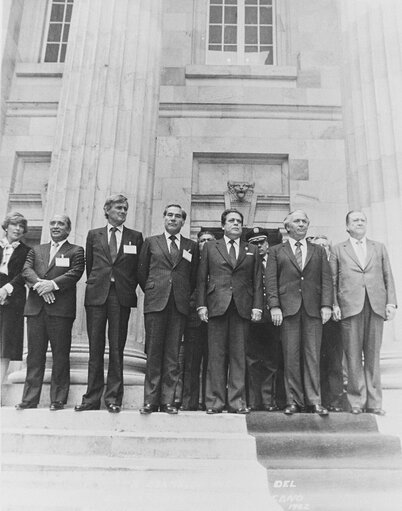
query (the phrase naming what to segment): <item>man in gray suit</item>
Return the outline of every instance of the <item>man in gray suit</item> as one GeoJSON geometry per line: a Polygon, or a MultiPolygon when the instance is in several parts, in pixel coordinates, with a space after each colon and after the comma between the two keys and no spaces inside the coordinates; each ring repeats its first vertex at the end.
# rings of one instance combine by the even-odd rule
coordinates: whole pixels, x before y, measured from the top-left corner
{"type": "Polygon", "coordinates": [[[359,414],[363,411],[380,415],[386,414],[382,408],[382,395],[380,373],[380,352],[384,321],[394,319],[397,304],[395,287],[387,251],[384,245],[366,238],[367,218],[362,211],[350,211],[346,217],[346,229],[349,234],[349,239],[335,246],[333,252],[335,257],[331,261],[334,285],[334,313],[337,319],[341,319],[342,336],[348,367],[348,380],[347,395],[352,414],[359,414]],[[365,356],[362,364],[362,352],[365,356]]]}

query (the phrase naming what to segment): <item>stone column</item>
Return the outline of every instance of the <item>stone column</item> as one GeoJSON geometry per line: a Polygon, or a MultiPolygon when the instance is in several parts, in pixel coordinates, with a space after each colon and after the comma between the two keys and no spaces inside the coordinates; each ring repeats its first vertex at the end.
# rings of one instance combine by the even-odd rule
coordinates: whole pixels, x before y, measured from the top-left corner
{"type": "MultiPolygon", "coordinates": [[[[389,251],[398,293],[399,305],[402,306],[402,268],[400,261],[402,250],[402,231],[398,222],[402,215],[402,73],[402,3],[398,0],[341,0],[341,11],[343,46],[343,76],[344,120],[347,154],[349,208],[362,209],[368,216],[368,236],[385,243],[389,251]]],[[[397,376],[396,367],[402,368],[402,314],[399,309],[395,320],[385,326],[382,364],[390,385],[402,386],[402,376],[397,376]],[[387,376],[387,367],[393,366],[392,370],[387,376]]]]}
{"type": "MultiPolygon", "coordinates": [[[[69,240],[85,247],[86,236],[89,229],[106,225],[103,209],[104,199],[112,193],[124,193],[129,199],[129,210],[126,224],[148,235],[150,230],[157,115],[158,115],[162,8],[161,0],[77,0],[74,5],[62,86],[49,179],[42,241],[49,241],[47,225],[52,215],[57,212],[65,212],[71,217],[73,228],[69,240]]],[[[83,276],[78,288],[77,318],[74,325],[72,355],[72,382],[86,383],[88,348],[83,301],[85,281],[83,276]]],[[[133,310],[126,350],[126,383],[142,381],[142,377],[135,379],[135,373],[142,372],[145,361],[142,342],[143,323],[142,312],[133,310]]]]}

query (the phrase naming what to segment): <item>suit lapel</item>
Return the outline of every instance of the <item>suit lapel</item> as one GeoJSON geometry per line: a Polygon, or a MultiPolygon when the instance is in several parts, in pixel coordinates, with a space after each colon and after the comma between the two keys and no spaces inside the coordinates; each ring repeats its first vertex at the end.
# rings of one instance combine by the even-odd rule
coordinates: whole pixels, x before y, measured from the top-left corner
{"type": "Polygon", "coordinates": [[[224,238],[220,238],[222,239],[217,240],[216,245],[217,249],[228,264],[232,267],[234,267],[233,266],[229,257],[229,256],[224,238]]]}
{"type": "Polygon", "coordinates": [[[239,255],[237,259],[237,262],[236,267],[238,267],[246,257],[246,247],[248,247],[248,244],[242,241],[240,241],[239,246],[239,255]]]}
{"type": "MultiPolygon", "coordinates": [[[[115,262],[120,258],[124,251],[124,245],[127,244],[128,244],[127,235],[127,229],[123,226],[122,236],[121,237],[121,241],[118,252],[116,258],[115,262]]],[[[110,249],[109,251],[109,256],[110,254],[110,249]]]]}
{"type": "Polygon", "coordinates": [[[299,272],[301,272],[301,270],[294,255],[291,247],[289,241],[287,241],[284,245],[283,243],[282,249],[292,262],[299,272]]]}
{"type": "Polygon", "coordinates": [[[374,255],[375,251],[375,246],[373,242],[367,239],[366,242],[366,247],[367,251],[366,258],[366,262],[365,266],[366,268],[369,264],[371,260],[374,255]]]}
{"type": "Polygon", "coordinates": [[[41,254],[43,262],[43,264],[45,268],[49,268],[49,261],[50,253],[51,243],[47,243],[47,244],[40,245],[39,247],[41,254]]]}
{"type": "MultiPolygon", "coordinates": [[[[57,252],[48,266],[48,270],[52,268],[55,264],[56,262],[56,258],[63,256],[67,254],[71,247],[71,245],[67,240],[60,248],[57,252]]],[[[48,261],[50,254],[50,243],[49,245],[49,249],[47,255],[48,261]]]]}
{"type": "Polygon", "coordinates": [[[310,260],[314,251],[314,247],[308,242],[306,242],[307,250],[305,262],[303,269],[306,267],[310,260]]]}
{"type": "Polygon", "coordinates": [[[361,264],[354,250],[351,242],[349,241],[351,240],[347,240],[344,245],[345,250],[346,252],[357,265],[362,269],[364,269],[361,264]]]}
{"type": "Polygon", "coordinates": [[[160,234],[162,235],[157,236],[156,240],[160,247],[163,253],[170,264],[170,265],[174,266],[173,265],[168,248],[167,242],[166,238],[164,234],[160,234]]]}
{"type": "Polygon", "coordinates": [[[111,259],[109,247],[108,242],[107,227],[105,227],[100,230],[98,234],[99,236],[100,243],[104,251],[106,256],[111,264],[112,264],[112,259],[111,259]]]}

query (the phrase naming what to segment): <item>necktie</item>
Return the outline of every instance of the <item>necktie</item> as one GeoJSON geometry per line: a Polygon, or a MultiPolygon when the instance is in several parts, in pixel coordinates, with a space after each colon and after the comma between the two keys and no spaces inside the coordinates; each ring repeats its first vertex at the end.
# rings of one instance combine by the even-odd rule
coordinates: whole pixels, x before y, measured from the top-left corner
{"type": "Polygon", "coordinates": [[[229,251],[229,256],[233,267],[235,267],[237,262],[236,253],[234,245],[234,240],[230,240],[230,246],[231,244],[229,251]]]}
{"type": "Polygon", "coordinates": [[[358,257],[362,267],[366,266],[365,265],[365,259],[366,259],[363,246],[363,241],[360,240],[356,242],[357,252],[358,257]]]}
{"type": "Polygon", "coordinates": [[[59,243],[55,242],[57,243],[52,243],[50,251],[49,261],[49,265],[51,263],[57,252],[59,247],[59,243]]]}
{"type": "Polygon", "coordinates": [[[302,271],[302,257],[301,242],[299,241],[298,240],[295,244],[296,248],[295,253],[296,260],[299,267],[302,271]]]}
{"type": "Polygon", "coordinates": [[[173,264],[176,264],[178,260],[179,255],[179,251],[176,242],[176,236],[172,235],[168,238],[171,240],[170,249],[170,253],[173,264]]]}
{"type": "Polygon", "coordinates": [[[111,227],[110,232],[111,232],[109,244],[110,255],[113,263],[114,263],[117,257],[117,243],[116,232],[117,228],[115,227],[111,227]]]}

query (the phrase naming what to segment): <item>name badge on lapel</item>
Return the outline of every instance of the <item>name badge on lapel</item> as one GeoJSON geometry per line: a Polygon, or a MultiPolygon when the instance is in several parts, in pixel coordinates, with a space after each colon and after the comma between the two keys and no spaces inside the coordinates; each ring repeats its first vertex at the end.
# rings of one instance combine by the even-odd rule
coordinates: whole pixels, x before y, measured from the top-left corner
{"type": "Polygon", "coordinates": [[[123,246],[123,252],[126,254],[137,254],[137,247],[136,245],[132,245],[130,241],[129,244],[123,246]]]}
{"type": "Polygon", "coordinates": [[[61,255],[61,257],[56,257],[55,260],[55,266],[58,267],[69,267],[70,265],[70,258],[68,257],[64,257],[64,255],[61,255]]]}
{"type": "Polygon", "coordinates": [[[190,262],[191,264],[192,258],[192,254],[188,251],[185,249],[183,249],[183,258],[190,262]]]}

